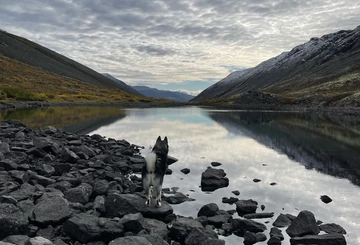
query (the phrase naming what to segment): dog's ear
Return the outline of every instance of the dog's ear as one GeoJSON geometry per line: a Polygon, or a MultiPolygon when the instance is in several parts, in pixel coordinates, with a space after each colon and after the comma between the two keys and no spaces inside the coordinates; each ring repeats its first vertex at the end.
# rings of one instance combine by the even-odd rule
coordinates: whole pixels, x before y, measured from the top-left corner
{"type": "Polygon", "coordinates": [[[156,143],[161,142],[161,137],[159,135],[156,141],[156,143]]]}
{"type": "Polygon", "coordinates": [[[164,140],[166,144],[168,144],[168,140],[166,135],[164,139],[164,140]]]}

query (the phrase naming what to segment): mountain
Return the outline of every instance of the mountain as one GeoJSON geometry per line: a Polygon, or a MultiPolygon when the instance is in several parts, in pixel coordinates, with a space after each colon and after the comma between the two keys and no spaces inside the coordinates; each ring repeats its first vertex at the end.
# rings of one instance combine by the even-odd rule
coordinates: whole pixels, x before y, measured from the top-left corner
{"type": "Polygon", "coordinates": [[[21,37],[0,30],[0,53],[7,57],[34,67],[40,68],[48,72],[88,84],[106,88],[123,90],[131,94],[140,95],[125,83],[118,83],[83,65],[79,63],[40,45],[21,37]]]}
{"type": "Polygon", "coordinates": [[[325,106],[344,105],[351,105],[360,106],[360,25],[355,30],[343,30],[338,32],[325,35],[320,38],[311,38],[310,41],[295,47],[290,52],[284,52],[277,56],[261,63],[255,67],[239,71],[234,72],[205,90],[193,99],[193,101],[202,101],[211,99],[230,100],[240,103],[248,102],[249,97],[262,100],[265,96],[265,101],[272,98],[276,98],[287,103],[314,103],[325,106]]]}
{"type": "Polygon", "coordinates": [[[194,98],[195,96],[190,95],[186,93],[180,92],[171,91],[161,90],[156,89],[145,86],[133,86],[133,88],[143,95],[149,97],[156,99],[162,98],[171,100],[179,102],[186,102],[194,98]]]}
{"type": "Polygon", "coordinates": [[[131,93],[139,94],[139,92],[132,87],[127,85],[126,83],[118,79],[107,73],[103,73],[101,74],[108,78],[112,80],[113,81],[114,81],[121,86],[127,86],[129,91],[133,92],[131,93]]]}

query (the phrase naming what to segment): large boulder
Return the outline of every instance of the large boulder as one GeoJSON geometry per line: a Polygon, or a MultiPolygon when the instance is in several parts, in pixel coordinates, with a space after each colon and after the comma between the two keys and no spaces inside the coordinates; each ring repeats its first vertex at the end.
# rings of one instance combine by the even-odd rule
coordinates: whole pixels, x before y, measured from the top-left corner
{"type": "Polygon", "coordinates": [[[214,216],[216,215],[219,210],[219,208],[217,204],[215,203],[208,203],[210,204],[205,204],[205,205],[201,207],[197,215],[198,217],[203,216],[209,217],[214,216]]]}
{"type": "Polygon", "coordinates": [[[313,213],[309,211],[305,210],[299,213],[297,217],[293,220],[291,224],[286,230],[287,234],[291,237],[295,237],[307,235],[315,235],[319,234],[320,230],[316,222],[316,220],[313,213]]]}
{"type": "Polygon", "coordinates": [[[29,224],[27,215],[19,209],[19,208],[12,204],[6,203],[0,203],[0,239],[2,239],[10,235],[17,234],[22,234],[25,230],[28,224],[29,224]]]}
{"type": "Polygon", "coordinates": [[[240,200],[235,203],[237,212],[240,216],[251,213],[255,213],[258,206],[258,203],[255,201],[251,199],[247,200],[240,200]]]}
{"type": "Polygon", "coordinates": [[[231,223],[233,231],[233,232],[235,235],[243,237],[246,231],[255,232],[253,233],[261,232],[265,231],[267,229],[265,225],[261,223],[252,220],[244,219],[233,219],[231,223]]]}
{"type": "Polygon", "coordinates": [[[35,222],[43,225],[56,224],[60,223],[70,217],[72,213],[69,207],[67,200],[60,195],[49,195],[41,198],[35,206],[33,210],[31,219],[35,222]]]}
{"type": "Polygon", "coordinates": [[[223,169],[216,169],[209,167],[202,173],[201,178],[201,187],[202,191],[213,191],[219,188],[227,187],[229,184],[229,180],[226,176],[226,174],[223,169]]]}
{"type": "Polygon", "coordinates": [[[93,241],[110,241],[116,237],[123,236],[124,232],[124,228],[122,223],[120,222],[105,218],[100,218],[96,216],[89,214],[84,213],[80,213],[69,219],[64,223],[63,227],[65,232],[78,240],[83,243],[87,243],[93,241]]]}
{"type": "Polygon", "coordinates": [[[136,194],[122,194],[112,193],[105,198],[106,217],[122,217],[127,214],[141,213],[144,217],[151,218],[161,219],[170,214],[174,212],[171,206],[165,202],[162,202],[162,206],[158,208],[154,206],[146,206],[145,203],[146,199],[143,197],[136,194]]]}

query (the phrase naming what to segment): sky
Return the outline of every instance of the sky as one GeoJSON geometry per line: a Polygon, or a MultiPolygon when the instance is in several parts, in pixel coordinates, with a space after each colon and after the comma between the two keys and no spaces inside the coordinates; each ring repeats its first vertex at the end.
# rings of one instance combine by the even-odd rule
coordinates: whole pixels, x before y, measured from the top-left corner
{"type": "Polygon", "coordinates": [[[160,89],[186,91],[195,95],[234,71],[253,67],[264,61],[307,41],[311,38],[342,30],[355,29],[360,23],[360,1],[355,0],[185,0],[68,0],[0,0],[0,29],[26,38],[77,61],[101,73],[108,73],[130,85],[144,85],[160,89]]]}

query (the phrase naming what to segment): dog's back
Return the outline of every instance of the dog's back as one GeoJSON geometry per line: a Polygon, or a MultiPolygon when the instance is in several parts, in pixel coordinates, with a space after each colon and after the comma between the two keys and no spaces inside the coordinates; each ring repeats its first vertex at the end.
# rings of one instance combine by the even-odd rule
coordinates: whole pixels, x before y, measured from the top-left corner
{"type": "Polygon", "coordinates": [[[156,198],[156,202],[157,206],[161,206],[161,194],[163,179],[167,169],[167,163],[168,145],[167,136],[162,141],[159,135],[151,153],[146,155],[145,159],[146,163],[142,170],[142,175],[143,187],[147,195],[146,205],[150,205],[150,201],[152,196],[152,192],[154,192],[156,198]]]}

